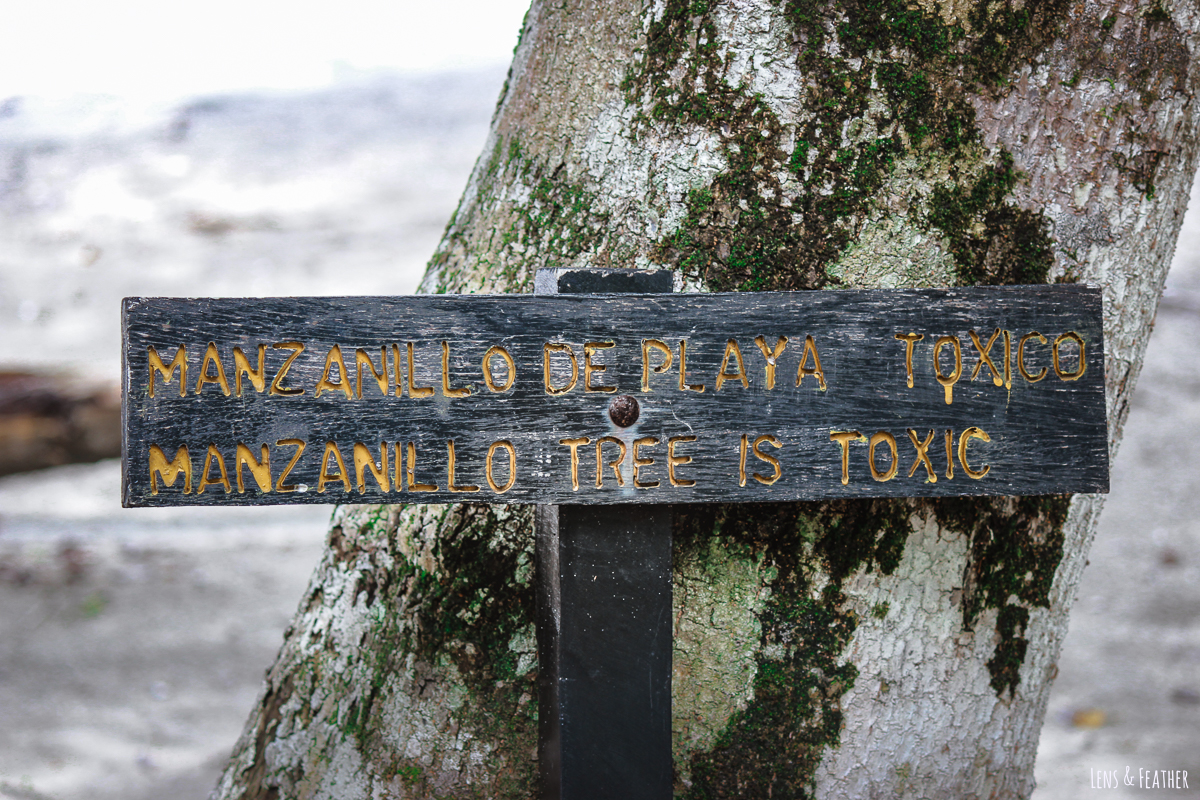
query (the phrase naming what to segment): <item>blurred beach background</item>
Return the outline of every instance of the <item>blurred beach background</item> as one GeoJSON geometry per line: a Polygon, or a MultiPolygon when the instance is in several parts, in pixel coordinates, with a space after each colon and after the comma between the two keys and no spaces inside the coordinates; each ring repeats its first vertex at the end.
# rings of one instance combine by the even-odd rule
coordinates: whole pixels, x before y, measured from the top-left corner
{"type": "MultiPolygon", "coordinates": [[[[245,720],[324,544],[328,508],[121,510],[119,462],[111,457],[120,360],[119,300],[126,296],[400,295],[414,290],[481,149],[527,3],[521,0],[318,4],[220,1],[197,7],[123,0],[109,3],[47,2],[11,9],[0,33],[0,444],[20,456],[0,457],[0,479],[0,798],[90,800],[206,797],[245,720]],[[20,449],[48,432],[55,446],[20,449]]],[[[1200,197],[1194,194],[1113,475],[1112,489],[1075,607],[1039,749],[1035,800],[1065,800],[1089,791],[1092,770],[1187,769],[1200,787],[1200,468],[1193,443],[1200,437],[1200,378],[1190,346],[1200,339],[1200,197]]]]}

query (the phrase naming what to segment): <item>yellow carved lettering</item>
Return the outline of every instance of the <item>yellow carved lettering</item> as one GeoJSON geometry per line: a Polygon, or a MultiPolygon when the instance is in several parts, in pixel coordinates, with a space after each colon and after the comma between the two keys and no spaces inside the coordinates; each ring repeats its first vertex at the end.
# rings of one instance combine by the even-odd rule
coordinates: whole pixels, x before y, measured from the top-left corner
{"type": "Polygon", "coordinates": [[[899,464],[896,439],[889,432],[879,431],[871,436],[869,441],[868,460],[871,474],[874,480],[881,482],[885,482],[893,478],[897,474],[899,464]],[[879,443],[886,443],[890,451],[890,462],[888,468],[882,472],[877,469],[875,456],[876,448],[879,443]]]}
{"type": "Polygon", "coordinates": [[[327,440],[323,453],[319,473],[317,493],[324,493],[326,484],[339,480],[343,482],[344,490],[348,495],[353,489],[350,478],[347,472],[344,460],[335,442],[327,440]],[[332,473],[328,471],[330,455],[334,460],[338,471],[332,473]]]}
{"type": "Polygon", "coordinates": [[[494,442],[490,447],[486,456],[485,467],[486,479],[493,492],[500,494],[507,492],[514,485],[517,476],[516,455],[515,449],[511,442],[504,440],[494,442]],[[508,477],[506,483],[501,485],[495,480],[493,462],[495,452],[502,449],[508,454],[508,477]]]}
{"type": "Polygon", "coordinates": [[[1046,337],[1036,331],[1021,336],[1017,348],[1017,360],[1018,370],[1022,377],[1028,382],[1032,383],[1037,382],[1045,378],[1048,372],[1048,368],[1044,367],[1035,375],[1029,373],[1026,368],[1024,359],[1025,355],[1025,346],[1028,340],[1032,338],[1036,338],[1044,345],[1047,341],[1046,337]]]}
{"type": "Polygon", "coordinates": [[[592,358],[598,350],[614,348],[615,342],[588,342],[584,344],[584,388],[585,392],[613,393],[617,391],[617,387],[604,385],[596,386],[592,384],[592,376],[602,373],[606,370],[606,365],[593,364],[592,358]]]}
{"type": "Polygon", "coordinates": [[[324,391],[342,391],[348,400],[354,399],[354,394],[344,360],[339,345],[335,344],[330,348],[326,358],[322,377],[316,385],[315,396],[319,398],[324,391]],[[338,369],[337,381],[332,380],[332,368],[336,365],[338,369]]]}
{"type": "Polygon", "coordinates": [[[211,342],[207,345],[195,389],[195,394],[200,395],[205,384],[212,383],[219,385],[224,395],[229,396],[231,392],[215,343],[211,342]],[[215,374],[210,373],[209,366],[214,365],[216,370],[215,374]]]}
{"type": "Polygon", "coordinates": [[[1005,352],[1004,357],[1004,384],[1007,389],[1011,389],[1012,384],[1011,365],[1011,360],[1012,352],[1010,331],[1006,329],[1003,331],[1005,352]]]}
{"type": "Polygon", "coordinates": [[[743,388],[748,388],[750,383],[744,367],[743,357],[736,340],[731,338],[727,341],[720,369],[716,378],[715,391],[721,391],[724,381],[735,379],[739,381],[743,388]],[[736,362],[736,372],[730,373],[728,369],[731,358],[736,362]]]}
{"type": "Polygon", "coordinates": [[[545,393],[552,395],[562,395],[573,389],[577,382],[579,371],[576,357],[570,344],[549,342],[543,345],[543,372],[545,393]],[[565,353],[569,358],[571,370],[571,377],[568,383],[562,386],[555,386],[552,380],[551,353],[565,353]]]}
{"type": "Polygon", "coordinates": [[[966,474],[973,479],[979,480],[986,476],[990,470],[990,465],[986,465],[980,470],[973,470],[967,462],[967,447],[971,439],[977,438],[987,442],[991,441],[990,436],[978,427],[969,427],[962,434],[959,440],[958,450],[959,462],[966,474]]]}
{"type": "Polygon", "coordinates": [[[407,446],[406,475],[406,486],[409,491],[424,492],[436,492],[438,489],[438,485],[419,482],[415,477],[417,454],[415,443],[408,441],[407,446]]]}
{"type": "Polygon", "coordinates": [[[761,450],[762,444],[768,444],[777,449],[782,447],[782,442],[773,435],[761,435],[754,440],[752,451],[756,458],[771,465],[773,469],[773,475],[768,478],[756,472],[751,473],[755,480],[764,485],[772,485],[778,481],[782,473],[781,464],[777,458],[761,450]]]}
{"type": "Polygon", "coordinates": [[[603,488],[603,464],[602,449],[605,442],[617,445],[619,449],[618,456],[606,464],[611,468],[619,487],[625,486],[620,467],[624,460],[627,453],[627,446],[621,439],[605,435],[596,441],[596,488],[603,488]]]}
{"type": "Polygon", "coordinates": [[[449,370],[450,350],[448,341],[443,340],[441,343],[442,353],[442,388],[443,396],[450,397],[465,397],[471,394],[470,387],[451,388],[449,370]]]}
{"type": "Polygon", "coordinates": [[[515,363],[510,353],[503,346],[495,345],[486,352],[482,364],[485,383],[491,392],[498,393],[506,391],[514,385],[516,371],[515,363]],[[505,382],[501,383],[497,382],[491,367],[491,362],[494,357],[502,358],[506,368],[505,382]]]}
{"type": "Polygon", "coordinates": [[[933,348],[933,365],[936,377],[939,383],[944,387],[945,399],[946,404],[952,404],[953,398],[953,385],[961,378],[962,366],[961,344],[958,336],[943,336],[938,339],[933,348]],[[939,357],[941,348],[948,345],[952,346],[954,359],[954,368],[948,376],[942,373],[939,357]]]}
{"type": "Polygon", "coordinates": [[[236,483],[239,493],[245,493],[242,470],[243,465],[247,467],[258,486],[261,494],[270,493],[272,486],[268,445],[264,443],[261,447],[261,459],[256,459],[250,449],[243,443],[238,442],[235,449],[235,471],[236,483]]]}
{"type": "Polygon", "coordinates": [[[739,450],[739,487],[744,487],[746,484],[747,474],[746,467],[747,451],[749,446],[748,441],[748,437],[744,434],[740,435],[739,450]]]}
{"type": "Polygon", "coordinates": [[[467,493],[480,491],[480,487],[473,485],[465,485],[459,486],[455,484],[456,476],[456,454],[455,443],[452,439],[447,441],[448,453],[448,491],[455,493],[467,493]]]}
{"type": "Polygon", "coordinates": [[[156,349],[152,345],[148,349],[149,371],[149,383],[148,390],[150,398],[155,396],[155,376],[156,370],[162,377],[164,383],[169,383],[175,371],[179,369],[179,393],[181,397],[186,396],[187,384],[187,369],[186,350],[184,346],[180,344],[169,366],[164,364],[156,349]]]}
{"type": "Polygon", "coordinates": [[[579,465],[578,448],[589,443],[591,440],[587,437],[572,438],[560,439],[559,443],[570,448],[571,474],[572,490],[577,492],[579,488],[578,469],[579,465]]]}
{"type": "Polygon", "coordinates": [[[415,385],[414,351],[414,342],[407,342],[407,376],[408,394],[410,398],[422,398],[434,396],[434,389],[430,386],[419,386],[415,385]]]}
{"type": "Polygon", "coordinates": [[[687,344],[686,340],[680,340],[680,350],[679,391],[691,391],[701,393],[705,391],[705,384],[687,384],[687,344]]]}
{"type": "Polygon", "coordinates": [[[632,444],[632,479],[634,487],[640,489],[656,488],[661,484],[658,480],[643,482],[639,480],[640,468],[651,466],[655,463],[653,458],[640,456],[641,447],[653,447],[660,443],[658,438],[648,436],[635,439],[632,444]]]}
{"type": "Polygon", "coordinates": [[[954,476],[953,433],[952,429],[947,429],[944,434],[946,458],[947,458],[947,469],[945,476],[948,480],[952,480],[954,476]]]}
{"type": "Polygon", "coordinates": [[[908,388],[913,388],[914,384],[913,359],[915,343],[924,339],[924,334],[911,333],[905,334],[898,333],[894,335],[895,340],[905,341],[905,356],[906,378],[908,388]]]}
{"type": "Polygon", "coordinates": [[[355,369],[356,373],[355,386],[355,397],[362,399],[363,371],[364,366],[369,370],[381,393],[385,396],[389,394],[391,382],[388,372],[387,353],[386,346],[381,346],[381,365],[380,370],[376,370],[370,355],[362,347],[355,350],[355,369]]]}
{"type": "Polygon", "coordinates": [[[252,368],[243,350],[239,347],[233,347],[233,354],[235,377],[235,396],[242,396],[242,381],[243,375],[248,377],[256,392],[261,393],[266,389],[265,376],[265,359],[266,345],[261,343],[257,346],[258,364],[257,370],[252,368]]]}
{"type": "Polygon", "coordinates": [[[369,448],[363,442],[355,442],[353,449],[353,455],[357,490],[361,494],[365,493],[365,474],[368,470],[376,481],[383,493],[391,492],[391,483],[389,475],[389,464],[388,447],[386,442],[380,443],[380,462],[378,466],[369,448]]]}
{"type": "Polygon", "coordinates": [[[1001,329],[997,328],[987,341],[986,345],[982,344],[974,329],[969,331],[969,335],[978,352],[979,356],[970,377],[973,382],[976,378],[985,364],[991,372],[994,385],[999,386],[1004,384],[1002,372],[991,359],[990,350],[1001,335],[1001,329]]]}
{"type": "Polygon", "coordinates": [[[295,492],[299,486],[295,485],[285,485],[284,482],[298,462],[306,447],[306,443],[298,439],[281,439],[276,442],[276,446],[291,446],[296,447],[296,450],[285,468],[276,481],[275,490],[280,493],[288,493],[295,492]]]}
{"type": "Polygon", "coordinates": [[[819,355],[813,337],[809,334],[805,339],[805,343],[797,373],[796,382],[797,387],[801,386],[804,377],[810,375],[816,377],[820,391],[827,391],[827,383],[823,372],[819,355]],[[813,367],[806,367],[810,353],[813,358],[813,367]]]}
{"type": "Polygon", "coordinates": [[[295,396],[303,394],[304,389],[299,387],[284,387],[282,383],[295,359],[306,349],[302,343],[295,341],[288,342],[276,343],[272,345],[272,349],[284,349],[292,351],[278,371],[270,387],[269,394],[279,396],[295,396]]]}
{"type": "Polygon", "coordinates": [[[906,431],[916,451],[916,457],[908,473],[908,477],[913,477],[919,465],[924,465],[927,472],[926,483],[937,483],[937,476],[928,454],[928,448],[931,444],[935,436],[935,431],[931,429],[923,441],[919,439],[916,430],[911,428],[906,431]]]}
{"type": "Polygon", "coordinates": [[[651,392],[649,379],[651,374],[662,374],[669,370],[673,361],[673,354],[670,348],[663,342],[657,339],[642,339],[642,371],[641,388],[642,392],[651,392]],[[662,362],[657,365],[651,365],[650,350],[658,351],[663,357],[662,362]]]}
{"type": "Polygon", "coordinates": [[[221,484],[226,494],[230,493],[232,489],[228,476],[224,459],[214,444],[210,444],[207,449],[202,468],[201,475],[197,488],[197,494],[203,494],[206,488],[211,485],[221,484]],[[209,480],[210,467],[215,462],[218,467],[220,477],[216,480],[209,480]]]}
{"type": "Polygon", "coordinates": [[[182,474],[183,478],[182,485],[184,494],[190,494],[192,481],[192,465],[186,445],[179,448],[174,458],[168,462],[162,449],[157,445],[150,445],[149,450],[148,462],[152,494],[158,495],[158,481],[160,477],[164,485],[173,487],[178,476],[182,474]]]}
{"type": "Polygon", "coordinates": [[[848,485],[849,481],[848,460],[849,462],[849,445],[853,441],[866,439],[858,430],[852,431],[830,431],[830,441],[838,443],[841,448],[841,481],[843,485],[848,485]]]}
{"type": "Polygon", "coordinates": [[[1084,341],[1078,333],[1069,330],[1055,339],[1052,354],[1054,371],[1059,378],[1065,381],[1073,381],[1079,379],[1085,374],[1086,368],[1085,353],[1086,349],[1084,341]],[[1076,371],[1067,373],[1061,368],[1059,351],[1062,344],[1067,341],[1075,341],[1078,347],[1078,361],[1076,371]]]}
{"type": "Polygon", "coordinates": [[[671,485],[677,487],[690,487],[695,485],[695,480],[681,478],[676,475],[676,468],[692,462],[692,457],[688,455],[677,455],[674,450],[677,444],[694,442],[698,440],[696,436],[689,435],[668,438],[668,474],[671,485]]]}
{"type": "Polygon", "coordinates": [[[754,340],[766,362],[765,371],[766,388],[771,391],[775,385],[775,374],[777,363],[785,348],[788,341],[787,337],[780,336],[774,348],[769,348],[765,338],[760,335],[754,340]]]}

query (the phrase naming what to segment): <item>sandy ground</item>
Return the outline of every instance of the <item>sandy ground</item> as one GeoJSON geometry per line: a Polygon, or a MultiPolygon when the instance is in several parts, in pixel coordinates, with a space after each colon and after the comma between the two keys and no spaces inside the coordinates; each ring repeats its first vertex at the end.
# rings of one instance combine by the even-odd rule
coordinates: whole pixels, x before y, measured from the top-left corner
{"type": "Polygon", "coordinates": [[[154,510],[124,511],[114,499],[121,478],[118,461],[65,467],[8,480],[0,490],[0,507],[6,509],[0,533],[0,733],[0,798],[206,798],[257,694],[264,670],[272,661],[305,584],[319,558],[329,508],[215,509],[199,515],[154,510]]]}
{"type": "MultiPolygon", "coordinates": [[[[399,294],[414,287],[484,138],[501,71],[386,80],[309,95],[213,98],[147,117],[100,98],[69,108],[0,103],[0,365],[68,368],[97,376],[115,377],[119,363],[117,307],[123,295],[399,294]]],[[[0,799],[205,798],[243,723],[323,545],[327,508],[120,510],[118,463],[104,462],[0,479],[0,799]]],[[[1200,385],[1190,347],[1200,334],[1200,215],[1192,214],[1179,250],[1112,480],[1112,490],[1079,595],[1039,751],[1035,800],[1065,800],[1090,794],[1096,773],[1118,771],[1123,785],[1109,796],[1144,793],[1123,784],[1126,768],[1188,770],[1192,787],[1200,786],[1200,479],[1194,444],[1200,433],[1200,385]]]]}

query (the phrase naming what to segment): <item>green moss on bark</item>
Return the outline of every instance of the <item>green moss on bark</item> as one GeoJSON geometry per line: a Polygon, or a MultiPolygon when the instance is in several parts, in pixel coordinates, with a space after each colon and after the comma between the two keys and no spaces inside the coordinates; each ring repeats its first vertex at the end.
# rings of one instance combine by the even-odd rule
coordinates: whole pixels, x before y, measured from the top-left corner
{"type": "MultiPolygon", "coordinates": [[[[382,780],[398,779],[418,796],[433,796],[435,787],[422,764],[387,749],[380,712],[390,691],[403,691],[420,697],[423,680],[445,670],[436,665],[451,664],[471,699],[452,712],[457,725],[491,744],[487,757],[494,766],[492,783],[486,792],[467,786],[453,792],[452,797],[523,796],[536,779],[536,764],[529,756],[537,744],[536,660],[523,661],[511,644],[527,633],[531,648],[535,615],[533,587],[532,514],[529,508],[467,504],[445,508],[433,547],[434,572],[421,568],[401,551],[394,521],[380,505],[380,515],[366,514],[342,523],[359,525],[357,536],[345,536],[340,525],[331,531],[331,547],[340,560],[352,564],[363,552],[345,541],[384,540],[394,562],[390,569],[362,570],[354,595],[377,610],[361,645],[368,655],[367,680],[357,677],[358,695],[339,716],[339,728],[358,740],[360,753],[373,761],[382,780]],[[399,686],[393,676],[414,672],[415,686],[399,686]]],[[[348,670],[344,676],[326,676],[336,685],[356,674],[348,670]]]]}
{"type": "Polygon", "coordinates": [[[500,205],[506,212],[497,216],[505,222],[490,231],[485,240],[468,242],[463,236],[468,225],[458,225],[458,210],[448,226],[442,242],[428,266],[439,275],[436,293],[456,292],[472,282],[472,270],[478,268],[497,281],[496,290],[515,293],[531,291],[535,269],[565,266],[585,252],[600,250],[608,239],[610,214],[602,211],[594,193],[578,182],[567,179],[564,165],[551,166],[525,152],[517,138],[497,138],[477,186],[476,213],[490,212],[500,205]],[[455,253],[465,254],[469,249],[472,258],[453,270],[449,266],[455,253]]]}
{"type": "Polygon", "coordinates": [[[1063,554],[1065,524],[1070,502],[1069,494],[1006,498],[950,498],[930,502],[930,507],[942,527],[969,536],[971,546],[962,606],[964,630],[973,629],[984,609],[997,609],[999,642],[993,659],[987,663],[997,695],[1006,690],[1013,695],[1019,682],[1019,667],[1023,662],[1027,644],[1023,636],[1028,619],[1028,609],[1034,607],[1048,608],[1054,576],[1063,554]]]}
{"type": "Polygon", "coordinates": [[[991,678],[990,684],[998,696],[1007,690],[1012,697],[1020,681],[1019,670],[1024,661],[1029,642],[1023,635],[1029,619],[1028,609],[1015,605],[1006,605],[999,611],[996,629],[1000,639],[993,657],[987,663],[991,678]]]}
{"type": "MultiPolygon", "coordinates": [[[[1007,152],[987,153],[982,147],[967,91],[989,91],[1057,35],[1067,5],[1061,0],[1035,5],[978,3],[961,25],[951,25],[900,0],[852,0],[836,4],[806,0],[781,0],[778,6],[793,28],[797,66],[809,80],[795,127],[783,126],[764,101],[742,86],[729,86],[717,42],[718,33],[710,3],[669,0],[662,15],[650,25],[644,59],[622,82],[628,102],[641,108],[643,124],[699,124],[719,136],[728,167],[711,185],[688,195],[685,223],[658,243],[651,256],[718,290],[821,288],[838,283],[827,270],[860,234],[873,208],[899,201],[914,226],[942,234],[957,266],[960,284],[1044,281],[1054,260],[1047,224],[1040,214],[1015,208],[1006,202],[1018,177],[1007,152]],[[929,195],[894,198],[881,196],[900,162],[946,163],[948,175],[935,179],[929,195]]],[[[903,190],[911,194],[917,187],[908,181],[903,190]]]]}
{"type": "Polygon", "coordinates": [[[1157,0],[1143,15],[1147,21],[1159,23],[1167,23],[1172,22],[1172,18],[1163,6],[1161,0],[1157,0]]]}
{"type": "MultiPolygon", "coordinates": [[[[732,716],[712,747],[691,757],[688,765],[689,781],[677,791],[692,800],[754,796],[812,797],[812,778],[825,748],[836,747],[840,739],[841,696],[854,685],[858,670],[841,656],[859,621],[841,588],[845,580],[862,571],[891,575],[900,563],[914,515],[933,515],[940,527],[968,536],[971,546],[963,599],[963,630],[972,630],[985,609],[997,609],[999,642],[987,665],[996,694],[1015,693],[1028,644],[1024,636],[1031,607],[1047,607],[1054,574],[1062,555],[1069,496],[1013,498],[959,498],[930,501],[902,500],[858,500],[810,503],[681,507],[676,517],[675,544],[677,561],[715,537],[719,546],[763,562],[774,571],[769,600],[760,617],[762,631],[752,701],[732,716]]],[[[886,602],[872,607],[871,614],[881,619],[889,613],[886,602]]]]}
{"type": "Polygon", "coordinates": [[[1002,2],[976,2],[969,14],[970,26],[973,31],[966,60],[969,67],[969,78],[981,87],[1002,86],[1008,82],[1013,72],[1022,64],[1030,61],[1059,35],[1071,3],[1066,0],[1044,0],[1034,3],[1017,0],[1002,0],[1002,2]]]}
{"type": "Polygon", "coordinates": [[[536,662],[522,664],[511,643],[532,630],[536,620],[533,575],[532,513],[530,508],[466,504],[454,507],[451,523],[441,527],[434,552],[438,567],[436,575],[420,571],[406,593],[405,604],[414,623],[407,628],[413,638],[402,642],[401,648],[432,664],[445,657],[452,661],[473,699],[455,713],[459,723],[494,745],[490,758],[505,765],[504,773],[496,772],[489,791],[504,796],[522,796],[523,788],[535,783],[536,765],[528,756],[537,742],[536,662]]]}
{"type": "Polygon", "coordinates": [[[1010,154],[1003,151],[997,163],[983,170],[973,182],[950,187],[938,186],[933,190],[932,207],[927,218],[930,225],[942,231],[957,265],[961,282],[971,285],[1032,284],[1046,282],[1054,259],[1053,242],[1048,232],[1048,223],[1041,214],[1005,204],[1004,199],[1012,190],[1018,179],[1010,154]]]}
{"type": "Polygon", "coordinates": [[[519,678],[517,656],[508,649],[513,637],[534,624],[534,590],[532,580],[532,539],[524,532],[532,527],[532,515],[527,508],[466,504],[453,508],[451,520],[440,531],[433,553],[439,567],[435,573],[418,570],[407,588],[405,603],[415,620],[402,647],[431,662],[443,654],[450,656],[470,689],[488,694],[497,681],[506,682],[519,678]]]}
{"type": "Polygon", "coordinates": [[[695,800],[734,797],[812,797],[812,779],[825,748],[838,745],[842,723],[841,698],[856,682],[857,668],[840,658],[858,623],[841,590],[842,581],[864,568],[890,574],[898,564],[913,508],[905,501],[876,500],[756,505],[690,506],[678,510],[674,534],[677,559],[684,559],[692,549],[706,547],[714,536],[720,545],[765,563],[774,572],[769,600],[760,617],[762,630],[751,702],[733,715],[711,748],[690,757],[687,784],[679,787],[685,797],[695,800]]]}
{"type": "Polygon", "coordinates": [[[947,529],[969,536],[972,544],[970,570],[973,586],[963,604],[963,623],[966,628],[972,627],[984,608],[1002,609],[1012,597],[1029,606],[1047,607],[1055,570],[1061,558],[1064,539],[1063,530],[1070,502],[1069,494],[1008,498],[948,498],[930,502],[939,524],[947,529]]]}

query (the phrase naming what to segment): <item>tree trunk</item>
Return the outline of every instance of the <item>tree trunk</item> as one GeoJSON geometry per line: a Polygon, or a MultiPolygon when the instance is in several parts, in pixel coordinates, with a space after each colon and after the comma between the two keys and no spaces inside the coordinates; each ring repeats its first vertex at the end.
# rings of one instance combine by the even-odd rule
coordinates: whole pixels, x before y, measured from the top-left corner
{"type": "MultiPolygon", "coordinates": [[[[429,292],[530,292],[535,268],[558,266],[658,266],[678,270],[692,291],[892,287],[1080,281],[1104,286],[1109,426],[1114,454],[1196,168],[1197,4],[1180,0],[1117,2],[918,0],[563,0],[534,0],[484,151],[422,285],[429,292]]],[[[1029,796],[1037,741],[1075,587],[1086,560],[1102,497],[1059,497],[843,502],[680,507],[675,522],[673,730],[677,796],[685,797],[957,798],[1029,796]]],[[[531,508],[464,504],[455,506],[344,506],[335,514],[329,544],[217,791],[219,798],[532,797],[536,790],[536,707],[531,508]]]]}

